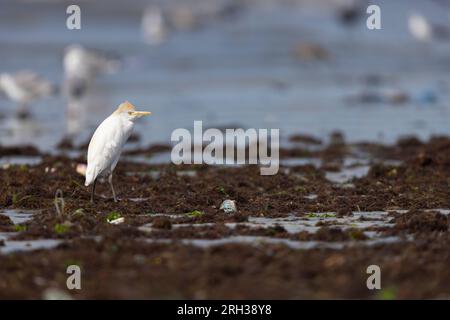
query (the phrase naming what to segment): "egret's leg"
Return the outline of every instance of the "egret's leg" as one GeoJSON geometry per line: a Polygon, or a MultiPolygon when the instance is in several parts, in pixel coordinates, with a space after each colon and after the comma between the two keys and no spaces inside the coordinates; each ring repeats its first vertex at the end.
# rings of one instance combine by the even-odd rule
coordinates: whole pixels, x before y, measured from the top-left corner
{"type": "Polygon", "coordinates": [[[108,181],[110,185],[112,192],[114,200],[114,202],[117,202],[116,194],[114,188],[112,181],[112,173],[111,173],[108,178],[108,181]]]}
{"type": "Polygon", "coordinates": [[[96,187],[97,178],[96,178],[93,183],[93,186],[91,196],[91,203],[94,203],[95,187],[96,187]]]}

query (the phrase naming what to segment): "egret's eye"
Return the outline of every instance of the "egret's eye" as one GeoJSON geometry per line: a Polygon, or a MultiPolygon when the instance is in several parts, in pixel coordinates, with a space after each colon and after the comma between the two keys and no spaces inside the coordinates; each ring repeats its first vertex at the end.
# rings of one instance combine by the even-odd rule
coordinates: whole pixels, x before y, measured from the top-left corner
{"type": "Polygon", "coordinates": [[[131,115],[134,113],[130,111],[129,110],[128,114],[131,115]]]}

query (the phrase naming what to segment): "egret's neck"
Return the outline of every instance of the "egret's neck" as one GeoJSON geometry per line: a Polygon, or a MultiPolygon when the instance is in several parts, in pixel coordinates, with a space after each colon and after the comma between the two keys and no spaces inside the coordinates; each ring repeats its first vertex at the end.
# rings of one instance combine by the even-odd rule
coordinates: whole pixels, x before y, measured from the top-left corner
{"type": "Polygon", "coordinates": [[[119,119],[120,117],[121,126],[125,134],[126,133],[127,135],[131,134],[131,132],[134,126],[134,121],[133,121],[126,117],[122,116],[118,116],[119,119]]]}

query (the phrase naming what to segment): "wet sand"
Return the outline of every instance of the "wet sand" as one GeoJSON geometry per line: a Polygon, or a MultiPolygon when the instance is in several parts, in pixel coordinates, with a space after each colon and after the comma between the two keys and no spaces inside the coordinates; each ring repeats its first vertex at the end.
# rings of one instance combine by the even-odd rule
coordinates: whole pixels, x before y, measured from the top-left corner
{"type": "Polygon", "coordinates": [[[335,134],[331,144],[319,144],[317,137],[292,137],[293,144],[285,150],[279,175],[261,177],[257,166],[226,167],[214,166],[176,166],[123,160],[119,163],[115,179],[120,201],[114,204],[107,184],[98,184],[96,204],[89,203],[89,190],[83,186],[83,177],[76,172],[76,166],[85,159],[44,155],[40,164],[3,166],[1,170],[0,205],[3,209],[0,222],[1,247],[0,253],[0,298],[45,298],[49,288],[58,289],[75,298],[359,298],[382,299],[405,298],[448,298],[450,277],[448,270],[449,208],[450,139],[438,136],[426,142],[414,138],[404,139],[393,145],[365,144],[348,144],[341,135],[335,134]],[[66,280],[65,267],[70,264],[80,265],[82,269],[82,290],[69,292],[65,287],[66,280]],[[373,264],[381,266],[383,290],[371,291],[366,288],[366,268],[373,264]],[[238,212],[226,213],[218,208],[224,199],[235,199],[238,212]],[[338,181],[327,179],[327,173],[347,171],[347,177],[338,181]],[[55,207],[55,192],[59,189],[63,192],[64,206],[55,207]],[[365,174],[350,170],[362,165],[369,168],[365,174]],[[108,223],[121,218],[125,218],[121,224],[108,223]],[[307,152],[308,156],[297,156],[307,152]]]}

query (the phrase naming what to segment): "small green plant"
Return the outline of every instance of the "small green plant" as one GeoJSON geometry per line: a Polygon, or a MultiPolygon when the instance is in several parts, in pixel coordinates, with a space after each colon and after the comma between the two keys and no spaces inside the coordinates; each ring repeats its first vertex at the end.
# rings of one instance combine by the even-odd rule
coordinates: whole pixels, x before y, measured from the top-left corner
{"type": "Polygon", "coordinates": [[[280,196],[290,194],[288,192],[283,190],[284,191],[280,191],[273,194],[275,196],[280,196]]]}
{"type": "Polygon", "coordinates": [[[382,300],[395,300],[396,298],[396,290],[393,288],[387,288],[379,291],[377,295],[377,299],[382,300]]]}
{"type": "Polygon", "coordinates": [[[56,224],[54,227],[54,231],[58,234],[62,234],[66,233],[69,229],[70,228],[69,225],[65,224],[56,224]]]}
{"type": "Polygon", "coordinates": [[[12,203],[15,204],[18,202],[19,196],[17,193],[14,193],[12,196],[12,203]]]}
{"type": "Polygon", "coordinates": [[[24,200],[33,197],[30,195],[28,195],[21,197],[20,194],[16,193],[14,195],[13,193],[12,199],[12,203],[15,205],[24,200]]]}
{"type": "Polygon", "coordinates": [[[14,228],[15,231],[18,232],[22,232],[27,230],[27,229],[26,225],[15,225],[14,228]]]}
{"type": "Polygon", "coordinates": [[[397,170],[398,169],[394,168],[390,170],[387,174],[388,177],[392,177],[397,176],[397,170]]]}
{"type": "Polygon", "coordinates": [[[64,269],[66,269],[70,266],[72,265],[76,265],[80,267],[82,266],[80,261],[72,259],[71,259],[64,261],[64,269]]]}
{"type": "Polygon", "coordinates": [[[300,192],[305,192],[307,191],[305,187],[301,186],[296,186],[294,189],[295,191],[300,192]]]}
{"type": "Polygon", "coordinates": [[[107,220],[108,223],[112,221],[116,220],[122,217],[121,213],[117,211],[113,211],[109,213],[106,220],[107,220]]]}
{"type": "Polygon", "coordinates": [[[190,217],[199,217],[205,214],[204,213],[204,212],[198,210],[194,210],[194,211],[187,213],[186,215],[190,217]]]}
{"type": "Polygon", "coordinates": [[[226,192],[223,186],[217,186],[217,190],[221,193],[227,197],[229,197],[228,193],[226,192]]]}
{"type": "Polygon", "coordinates": [[[355,241],[361,240],[365,240],[366,238],[366,236],[362,230],[356,229],[349,229],[348,232],[349,235],[352,240],[357,240],[355,241]]]}

